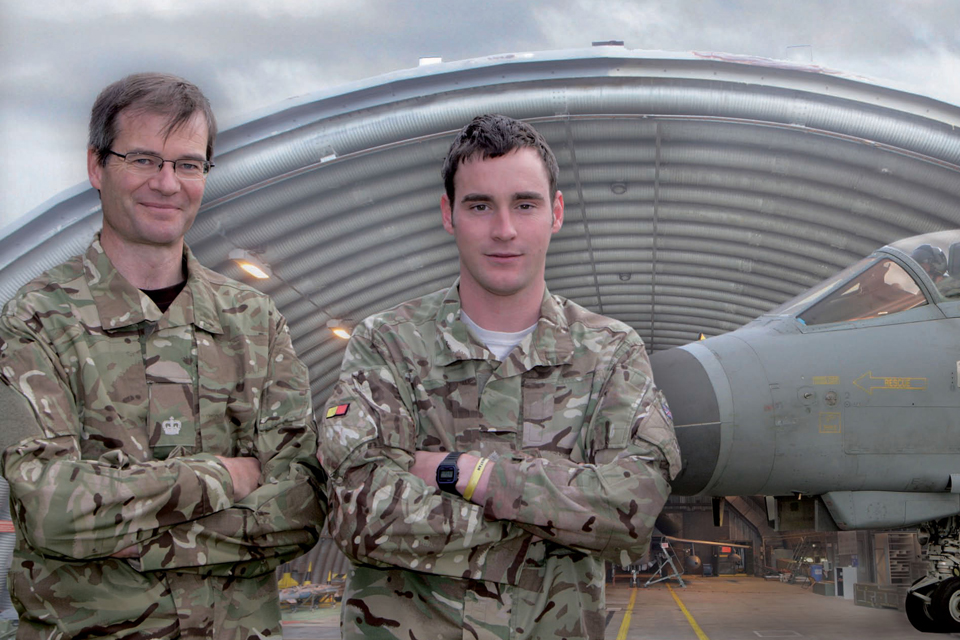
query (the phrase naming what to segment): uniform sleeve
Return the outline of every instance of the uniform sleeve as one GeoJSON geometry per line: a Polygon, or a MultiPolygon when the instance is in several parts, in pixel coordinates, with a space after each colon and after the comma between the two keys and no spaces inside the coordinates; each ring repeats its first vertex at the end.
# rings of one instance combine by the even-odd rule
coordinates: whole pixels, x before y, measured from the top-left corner
{"type": "Polygon", "coordinates": [[[601,385],[592,416],[588,414],[584,433],[588,462],[581,464],[567,460],[548,459],[519,452],[498,459],[492,473],[485,502],[485,515],[489,518],[513,521],[536,535],[568,547],[588,552],[624,566],[637,562],[647,550],[655,521],[670,493],[669,481],[680,471],[679,450],[666,401],[654,385],[648,359],[642,344],[637,340],[626,343],[607,371],[595,384],[601,385]]]}
{"type": "Polygon", "coordinates": [[[230,508],[233,486],[226,468],[212,455],[201,454],[162,461],[137,462],[117,448],[94,460],[81,460],[79,441],[83,434],[75,401],[66,381],[67,377],[51,345],[19,318],[6,314],[0,318],[0,379],[26,401],[36,421],[27,427],[32,434],[2,451],[2,472],[9,484],[14,516],[28,544],[45,555],[65,559],[85,559],[108,556],[155,535],[157,531],[230,508]]]}
{"type": "Polygon", "coordinates": [[[346,350],[340,379],[329,401],[321,429],[322,462],[330,476],[330,531],[343,552],[356,562],[385,567],[395,567],[455,577],[469,576],[499,581],[508,571],[504,563],[514,560],[532,536],[505,521],[495,522],[484,518],[482,507],[444,493],[440,493],[409,472],[416,449],[416,431],[411,393],[395,360],[384,356],[386,345],[374,343],[367,325],[357,329],[346,350]]]}
{"type": "Polygon", "coordinates": [[[309,550],[317,540],[326,516],[325,478],[317,459],[317,433],[312,414],[307,370],[295,354],[285,320],[280,316],[273,330],[268,360],[269,371],[260,400],[260,416],[254,438],[256,453],[262,468],[261,486],[232,508],[172,527],[141,545],[139,561],[131,561],[140,570],[189,570],[204,574],[253,576],[272,571],[281,564],[309,550]]]}

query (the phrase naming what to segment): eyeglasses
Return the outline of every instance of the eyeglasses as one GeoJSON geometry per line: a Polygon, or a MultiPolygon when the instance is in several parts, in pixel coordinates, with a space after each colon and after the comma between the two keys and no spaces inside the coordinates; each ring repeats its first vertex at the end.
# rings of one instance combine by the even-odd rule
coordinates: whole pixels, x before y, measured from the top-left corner
{"type": "Polygon", "coordinates": [[[211,168],[215,166],[212,162],[190,159],[166,160],[156,155],[143,153],[133,153],[121,154],[111,150],[107,150],[108,153],[123,159],[126,170],[145,176],[158,173],[162,170],[164,163],[172,164],[176,175],[180,178],[186,180],[196,180],[204,178],[211,168]]]}

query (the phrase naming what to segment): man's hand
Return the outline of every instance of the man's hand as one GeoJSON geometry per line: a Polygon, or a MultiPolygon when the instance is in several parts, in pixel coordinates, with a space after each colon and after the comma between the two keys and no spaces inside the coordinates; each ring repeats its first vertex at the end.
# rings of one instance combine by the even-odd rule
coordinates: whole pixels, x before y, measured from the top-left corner
{"type": "Polygon", "coordinates": [[[216,456],[226,468],[230,474],[234,489],[234,501],[240,501],[258,487],[261,473],[259,461],[252,457],[232,457],[216,456]]]}
{"type": "MultiPolygon", "coordinates": [[[[431,487],[438,488],[436,481],[436,470],[447,455],[447,452],[439,452],[417,451],[414,458],[414,463],[408,471],[425,481],[431,487]]],[[[469,454],[462,454],[457,461],[459,476],[457,483],[457,489],[462,495],[466,489],[472,474],[480,458],[469,454]]],[[[488,462],[482,473],[481,478],[470,501],[482,506],[485,501],[490,474],[494,465],[492,461],[488,462]]]]}

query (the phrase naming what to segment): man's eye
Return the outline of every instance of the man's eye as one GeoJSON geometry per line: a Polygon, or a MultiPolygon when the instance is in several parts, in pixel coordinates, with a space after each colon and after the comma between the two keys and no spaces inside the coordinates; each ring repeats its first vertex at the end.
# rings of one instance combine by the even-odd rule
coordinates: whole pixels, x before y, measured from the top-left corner
{"type": "Polygon", "coordinates": [[[484,212],[489,210],[489,205],[483,203],[479,203],[474,205],[471,207],[472,210],[480,212],[484,212]]]}
{"type": "Polygon", "coordinates": [[[178,168],[183,171],[190,173],[197,173],[202,171],[202,166],[200,163],[192,161],[178,161],[178,168]]]}
{"type": "Polygon", "coordinates": [[[141,167],[152,167],[157,166],[158,163],[157,160],[148,156],[135,156],[127,159],[136,166],[141,167]]]}

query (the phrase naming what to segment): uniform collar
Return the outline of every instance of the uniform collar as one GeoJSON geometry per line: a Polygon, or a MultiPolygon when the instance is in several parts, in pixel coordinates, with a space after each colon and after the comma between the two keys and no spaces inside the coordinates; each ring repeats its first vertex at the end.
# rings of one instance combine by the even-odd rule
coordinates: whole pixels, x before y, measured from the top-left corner
{"type": "MultiPolygon", "coordinates": [[[[551,295],[545,287],[536,329],[524,338],[499,367],[498,372],[502,375],[515,375],[539,366],[555,366],[571,362],[574,354],[574,347],[569,326],[558,299],[551,295]]],[[[458,278],[445,294],[436,318],[437,365],[444,366],[464,360],[491,360],[495,358],[473,335],[461,319],[461,304],[458,278]]]]}
{"type": "Polygon", "coordinates": [[[184,244],[184,255],[187,266],[187,281],[184,289],[164,315],[149,297],[124,278],[114,266],[103,249],[98,233],[83,257],[85,277],[100,318],[102,327],[108,331],[130,326],[146,321],[158,324],[158,328],[193,324],[206,331],[213,333],[223,333],[213,290],[203,274],[204,270],[187,246],[184,244]]]}

